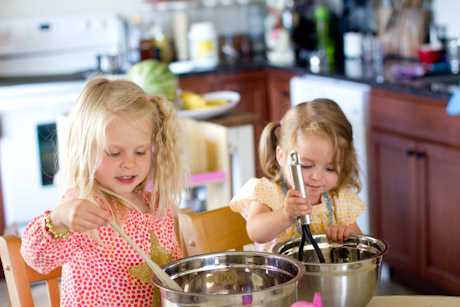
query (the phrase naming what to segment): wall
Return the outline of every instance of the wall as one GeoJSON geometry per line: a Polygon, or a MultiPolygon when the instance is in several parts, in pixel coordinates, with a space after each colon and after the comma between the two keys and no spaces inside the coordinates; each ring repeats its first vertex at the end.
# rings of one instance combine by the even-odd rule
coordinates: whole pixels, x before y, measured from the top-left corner
{"type": "Polygon", "coordinates": [[[114,12],[126,16],[136,15],[140,10],[144,0],[81,0],[77,1],[61,0],[0,0],[0,18],[39,16],[43,16],[63,14],[91,13],[108,12],[114,12]]]}
{"type": "Polygon", "coordinates": [[[453,38],[460,37],[460,20],[459,16],[460,8],[460,1],[444,0],[433,0],[432,6],[433,8],[433,18],[436,23],[446,26],[447,31],[446,36],[449,38],[453,38]]]}

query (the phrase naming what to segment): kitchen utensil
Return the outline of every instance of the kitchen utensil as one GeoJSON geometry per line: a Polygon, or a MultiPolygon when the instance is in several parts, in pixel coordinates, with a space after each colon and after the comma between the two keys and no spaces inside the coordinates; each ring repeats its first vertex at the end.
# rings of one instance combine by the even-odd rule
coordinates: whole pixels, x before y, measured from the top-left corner
{"type": "Polygon", "coordinates": [[[297,299],[297,288],[298,280],[305,274],[305,268],[301,263],[289,257],[270,253],[242,251],[228,251],[217,253],[203,254],[176,260],[162,266],[165,272],[175,280],[184,290],[180,291],[173,290],[160,283],[155,274],[152,279],[155,285],[160,288],[162,306],[213,306],[217,307],[230,306],[241,306],[245,305],[270,307],[291,306],[297,299]]]}
{"type": "MultiPolygon", "coordinates": [[[[346,306],[366,306],[375,294],[379,284],[383,255],[389,250],[389,245],[384,241],[371,236],[351,234],[348,240],[341,243],[337,242],[329,242],[325,234],[319,234],[313,236],[318,243],[323,253],[326,257],[326,263],[318,263],[317,256],[312,245],[306,245],[303,252],[306,259],[303,263],[305,267],[305,275],[299,282],[298,295],[300,300],[312,301],[315,292],[321,292],[323,306],[327,307],[346,306]]],[[[273,248],[273,253],[288,256],[296,259],[297,255],[300,238],[297,238],[276,244],[273,248]]]]}
{"type": "MultiPolygon", "coordinates": [[[[302,194],[303,198],[307,198],[302,172],[299,155],[298,155],[297,151],[293,149],[290,153],[291,163],[289,167],[290,172],[294,189],[298,190],[302,194]]],[[[300,216],[298,219],[302,229],[301,241],[300,243],[299,250],[302,251],[307,237],[313,245],[318,255],[320,262],[325,263],[324,258],[315,240],[314,240],[310,231],[311,218],[309,214],[304,216],[300,216]]],[[[298,260],[302,262],[303,253],[299,252],[298,255],[298,260]]]]}
{"type": "Polygon", "coordinates": [[[123,237],[138,253],[148,265],[158,279],[162,283],[172,289],[178,291],[182,291],[179,285],[167,274],[154,262],[145,254],[142,250],[123,230],[119,225],[115,223],[115,220],[110,222],[111,227],[123,237]]]}

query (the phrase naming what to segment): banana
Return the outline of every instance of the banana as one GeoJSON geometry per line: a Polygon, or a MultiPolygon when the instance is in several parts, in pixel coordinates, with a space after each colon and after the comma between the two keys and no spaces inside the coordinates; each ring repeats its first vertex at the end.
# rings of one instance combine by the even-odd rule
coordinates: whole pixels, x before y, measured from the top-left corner
{"type": "Polygon", "coordinates": [[[189,110],[193,110],[213,107],[220,106],[225,104],[229,101],[225,99],[217,99],[206,101],[202,96],[192,92],[188,91],[184,91],[182,94],[182,98],[184,102],[185,109],[189,110]]]}
{"type": "Polygon", "coordinates": [[[202,96],[192,92],[188,91],[184,91],[182,95],[182,98],[184,102],[185,108],[185,109],[190,110],[206,108],[207,104],[205,99],[202,96]]]}
{"type": "Polygon", "coordinates": [[[208,107],[212,107],[224,105],[228,103],[228,100],[226,99],[218,99],[214,100],[211,100],[207,101],[207,105],[208,107]]]}

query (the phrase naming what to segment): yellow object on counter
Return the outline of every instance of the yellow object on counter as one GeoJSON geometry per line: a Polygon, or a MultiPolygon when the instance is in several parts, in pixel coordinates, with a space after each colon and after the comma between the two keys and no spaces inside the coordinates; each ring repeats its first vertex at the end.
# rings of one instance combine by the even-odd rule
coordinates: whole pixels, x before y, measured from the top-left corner
{"type": "Polygon", "coordinates": [[[194,93],[190,91],[184,91],[182,94],[182,98],[184,102],[184,106],[186,110],[191,110],[202,109],[210,107],[214,107],[224,105],[229,101],[225,99],[220,99],[207,101],[204,97],[198,94],[194,93]]]}
{"type": "Polygon", "coordinates": [[[224,99],[219,99],[215,100],[211,100],[207,101],[207,106],[210,107],[219,106],[224,105],[228,103],[228,100],[224,99]]]}
{"type": "Polygon", "coordinates": [[[205,108],[206,106],[206,101],[202,96],[189,91],[184,91],[182,95],[182,98],[184,102],[185,109],[189,110],[205,108]]]}

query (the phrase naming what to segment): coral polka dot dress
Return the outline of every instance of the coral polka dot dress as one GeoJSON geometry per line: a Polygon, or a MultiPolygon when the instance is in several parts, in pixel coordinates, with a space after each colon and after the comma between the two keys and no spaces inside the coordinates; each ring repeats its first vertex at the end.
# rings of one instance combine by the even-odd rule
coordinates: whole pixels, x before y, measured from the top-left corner
{"type": "MultiPolygon", "coordinates": [[[[154,286],[139,279],[128,273],[128,269],[141,265],[144,261],[132,247],[117,233],[108,226],[98,228],[97,232],[104,245],[99,245],[85,233],[72,232],[67,239],[56,239],[52,237],[45,227],[45,214],[37,217],[28,225],[22,237],[21,253],[28,264],[40,273],[46,273],[62,265],[61,292],[61,306],[151,306],[154,299],[154,286]]],[[[174,230],[174,221],[170,211],[164,219],[157,219],[151,214],[146,214],[128,209],[128,213],[123,222],[123,229],[140,247],[146,254],[150,254],[150,229],[155,234],[159,243],[164,250],[172,255],[173,260],[181,258],[182,254],[174,230]]],[[[63,196],[63,200],[68,200],[77,197],[68,192],[63,196]]],[[[145,198],[147,204],[151,195],[147,194],[145,198]]]]}
{"type": "MultiPolygon", "coordinates": [[[[359,197],[350,189],[344,188],[334,194],[328,192],[331,208],[331,219],[327,204],[323,196],[321,196],[321,203],[313,206],[311,214],[312,222],[310,226],[312,234],[324,233],[325,228],[331,220],[333,224],[339,224],[348,226],[354,223],[359,215],[367,208],[359,197]]],[[[230,202],[230,206],[233,211],[238,212],[246,219],[248,218],[249,206],[252,201],[257,201],[267,205],[272,211],[283,210],[285,196],[281,185],[266,178],[251,178],[238,192],[230,202]]],[[[263,244],[255,243],[254,246],[257,251],[271,252],[273,247],[278,243],[299,237],[300,235],[295,223],[293,223],[273,240],[263,244]]]]}

